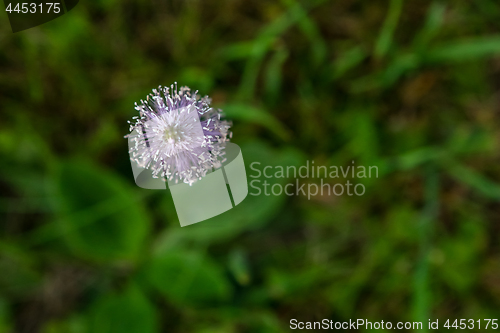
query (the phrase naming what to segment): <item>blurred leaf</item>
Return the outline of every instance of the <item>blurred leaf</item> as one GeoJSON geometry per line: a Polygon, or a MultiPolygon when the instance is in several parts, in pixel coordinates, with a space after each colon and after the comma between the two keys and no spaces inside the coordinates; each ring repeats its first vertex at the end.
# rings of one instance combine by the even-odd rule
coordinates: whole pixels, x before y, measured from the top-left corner
{"type": "MultiPolygon", "coordinates": [[[[294,24],[303,19],[303,13],[300,3],[297,2],[293,5],[282,15],[265,26],[254,41],[250,57],[245,66],[240,86],[238,92],[239,99],[244,100],[250,99],[254,94],[257,78],[265,55],[270,49],[278,37],[294,24]]],[[[321,4],[324,0],[312,2],[309,5],[309,10],[321,4]]],[[[321,48],[320,50],[317,55],[321,56],[321,48]]]]}
{"type": "Polygon", "coordinates": [[[468,125],[463,127],[457,127],[453,133],[450,136],[446,144],[447,150],[455,154],[460,155],[478,154],[479,153],[492,154],[498,150],[498,143],[495,137],[494,133],[490,133],[484,130],[475,128],[470,128],[468,125]]]}
{"type": "Polygon", "coordinates": [[[220,325],[210,324],[209,327],[204,327],[200,328],[195,332],[200,333],[232,333],[236,332],[235,328],[235,324],[229,323],[225,323],[220,325]]]}
{"type": "Polygon", "coordinates": [[[345,135],[350,139],[350,141],[348,149],[351,154],[361,159],[361,163],[366,165],[371,163],[375,160],[379,153],[379,138],[377,134],[377,128],[375,122],[371,113],[366,111],[352,110],[346,118],[343,130],[345,135]]]}
{"type": "Polygon", "coordinates": [[[322,37],[316,22],[309,17],[307,12],[303,9],[299,2],[295,0],[282,0],[283,4],[284,2],[290,10],[293,16],[295,16],[298,20],[298,24],[299,28],[310,41],[310,46],[314,65],[317,66],[323,63],[326,57],[327,51],[326,44],[322,37]]]}
{"type": "Polygon", "coordinates": [[[395,57],[387,67],[378,73],[373,73],[354,81],[351,85],[351,89],[353,93],[359,93],[374,89],[391,87],[399,79],[405,74],[414,70],[423,64],[435,64],[464,61],[478,59],[491,56],[500,55],[500,37],[489,37],[480,37],[466,41],[460,41],[446,44],[428,49],[419,54],[415,53],[403,53],[395,57]]]}
{"type": "Polygon", "coordinates": [[[82,314],[77,314],[63,320],[49,321],[51,322],[47,323],[41,333],[87,333],[87,326],[86,319],[82,314]]]}
{"type": "Polygon", "coordinates": [[[462,61],[484,58],[485,57],[500,55],[500,36],[496,35],[492,36],[489,36],[466,39],[450,43],[450,42],[441,45],[441,46],[430,49],[425,55],[425,59],[427,62],[436,63],[462,61]]]}
{"type": "Polygon", "coordinates": [[[29,96],[33,101],[40,102],[44,97],[44,91],[42,79],[41,68],[41,64],[37,61],[39,57],[40,47],[40,43],[38,43],[34,35],[28,32],[24,34],[22,40],[24,44],[25,58],[25,65],[30,74],[27,78],[28,78],[28,86],[29,96]]]}
{"type": "Polygon", "coordinates": [[[388,236],[394,240],[394,242],[408,243],[417,241],[418,233],[416,232],[418,229],[420,220],[419,217],[419,212],[409,207],[402,206],[394,208],[389,211],[386,219],[387,223],[387,230],[390,230],[388,236]]]}
{"type": "Polygon", "coordinates": [[[0,297],[0,333],[5,333],[12,332],[10,324],[10,311],[7,299],[0,297]]]}
{"type": "Polygon", "coordinates": [[[241,249],[237,249],[230,252],[229,255],[228,265],[230,271],[233,275],[236,281],[241,285],[249,285],[251,277],[250,276],[250,271],[247,257],[245,252],[241,249]]]}
{"type": "Polygon", "coordinates": [[[405,74],[417,68],[420,64],[420,58],[413,54],[408,53],[406,54],[401,54],[396,56],[386,68],[378,72],[373,73],[356,80],[352,83],[350,88],[353,93],[360,93],[375,89],[391,87],[393,84],[405,74]]]}
{"type": "Polygon", "coordinates": [[[425,24],[423,28],[419,32],[415,38],[413,42],[414,47],[418,50],[425,51],[425,47],[427,47],[432,38],[436,36],[443,23],[446,6],[440,2],[433,2],[429,7],[425,24]]]}
{"type": "Polygon", "coordinates": [[[497,1],[485,0],[484,1],[478,2],[476,4],[479,8],[481,12],[482,15],[491,19],[496,20],[497,20],[498,16],[500,16],[500,6],[499,8],[497,1]]]}
{"type": "Polygon", "coordinates": [[[116,138],[122,136],[122,134],[116,123],[104,118],[101,119],[99,124],[92,136],[88,139],[88,143],[86,149],[88,149],[88,154],[95,155],[101,154],[108,149],[110,145],[116,144],[116,138]]]}
{"type": "Polygon", "coordinates": [[[290,132],[280,121],[267,111],[259,108],[244,104],[229,104],[224,106],[223,107],[224,113],[229,119],[240,120],[261,125],[273,133],[281,139],[286,141],[290,139],[290,132]]]}
{"type": "Polygon", "coordinates": [[[381,58],[385,56],[391,48],[393,41],[393,37],[401,12],[403,4],[403,0],[391,0],[390,3],[387,15],[381,30],[375,46],[374,54],[376,58],[381,58]]]}
{"type": "Polygon", "coordinates": [[[489,236],[489,232],[485,227],[486,222],[484,216],[477,206],[471,205],[465,205],[457,210],[457,218],[455,222],[455,231],[451,234],[443,235],[439,238],[439,242],[436,246],[438,251],[442,254],[442,263],[437,267],[436,271],[442,278],[444,283],[455,290],[459,296],[469,298],[470,292],[475,293],[475,282],[479,277],[478,275],[480,271],[478,268],[487,250],[489,236]],[[456,272],[464,272],[467,271],[467,274],[456,274],[456,272]]]}
{"type": "Polygon", "coordinates": [[[196,87],[196,90],[198,90],[200,95],[205,95],[212,89],[214,82],[213,75],[205,70],[201,68],[195,67],[189,67],[183,70],[178,81],[182,86],[186,85],[192,87],[196,87]]]}
{"type": "Polygon", "coordinates": [[[416,266],[414,276],[413,305],[413,313],[414,319],[423,322],[429,318],[432,305],[431,291],[430,287],[429,256],[433,234],[438,217],[440,202],[439,204],[440,187],[439,176],[435,164],[426,168],[425,173],[425,205],[421,215],[421,219],[418,227],[420,254],[416,266]]]}
{"type": "Polygon", "coordinates": [[[500,185],[496,184],[479,173],[461,164],[457,161],[449,161],[446,165],[446,169],[450,175],[456,179],[459,183],[463,183],[468,185],[483,195],[491,199],[500,200],[500,185]]]}
{"type": "Polygon", "coordinates": [[[244,42],[239,42],[225,46],[218,51],[219,56],[226,60],[234,60],[246,58],[251,56],[254,48],[254,41],[246,41],[244,42]]]}
{"type": "Polygon", "coordinates": [[[282,321],[273,313],[261,311],[255,311],[247,315],[245,322],[245,326],[248,327],[249,332],[270,333],[276,333],[289,331],[287,329],[283,329],[282,321]]]}
{"type": "Polygon", "coordinates": [[[228,300],[231,295],[231,287],[224,274],[220,268],[208,257],[198,252],[177,250],[163,253],[156,255],[145,268],[144,274],[151,285],[169,300],[178,305],[214,305],[218,302],[228,300]]]}
{"type": "Polygon", "coordinates": [[[6,243],[0,243],[0,273],[0,295],[4,295],[12,297],[25,297],[36,290],[42,282],[42,278],[36,268],[36,259],[29,253],[14,244],[6,243]]]}
{"type": "Polygon", "coordinates": [[[284,47],[280,47],[274,54],[270,60],[268,64],[266,72],[265,89],[266,93],[270,100],[274,103],[278,100],[282,84],[282,67],[289,55],[288,50],[284,47]]]}
{"type": "Polygon", "coordinates": [[[301,298],[310,293],[311,287],[318,284],[322,279],[326,279],[325,271],[318,266],[314,265],[310,265],[298,271],[290,272],[281,271],[274,269],[267,274],[266,286],[270,295],[273,299],[294,298],[301,298]]]}
{"type": "Polygon", "coordinates": [[[360,47],[356,46],[342,54],[336,59],[332,65],[332,78],[336,79],[340,77],[346,73],[346,72],[360,64],[367,56],[366,52],[360,47]]]}
{"type": "Polygon", "coordinates": [[[406,54],[396,58],[387,68],[382,74],[379,79],[381,87],[387,87],[393,85],[400,77],[418,67],[420,63],[419,62],[419,58],[412,54],[406,54]]]}
{"type": "Polygon", "coordinates": [[[446,156],[447,152],[443,151],[436,147],[428,147],[414,150],[415,151],[410,151],[397,157],[394,162],[397,168],[401,170],[406,170],[414,168],[423,164],[430,161],[435,161],[441,158],[446,156]]]}
{"type": "Polygon", "coordinates": [[[57,183],[61,215],[59,220],[64,238],[71,249],[80,256],[97,260],[115,260],[119,259],[134,260],[139,256],[150,228],[150,221],[140,202],[134,198],[134,194],[129,187],[125,185],[121,179],[105,170],[86,163],[73,161],[61,163],[57,183]]]}
{"type": "Polygon", "coordinates": [[[93,305],[90,309],[88,324],[88,333],[152,333],[159,332],[158,325],[158,320],[154,306],[149,301],[136,286],[129,286],[124,292],[117,294],[105,295],[93,305]]]}

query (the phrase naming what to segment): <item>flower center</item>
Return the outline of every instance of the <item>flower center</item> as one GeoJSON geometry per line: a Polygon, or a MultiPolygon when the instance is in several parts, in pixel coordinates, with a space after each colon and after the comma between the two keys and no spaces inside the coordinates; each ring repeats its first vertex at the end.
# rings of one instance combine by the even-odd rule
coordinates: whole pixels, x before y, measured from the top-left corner
{"type": "Polygon", "coordinates": [[[180,126],[168,126],[164,131],[164,138],[168,143],[173,145],[177,142],[181,142],[184,138],[183,131],[178,127],[180,126]]]}

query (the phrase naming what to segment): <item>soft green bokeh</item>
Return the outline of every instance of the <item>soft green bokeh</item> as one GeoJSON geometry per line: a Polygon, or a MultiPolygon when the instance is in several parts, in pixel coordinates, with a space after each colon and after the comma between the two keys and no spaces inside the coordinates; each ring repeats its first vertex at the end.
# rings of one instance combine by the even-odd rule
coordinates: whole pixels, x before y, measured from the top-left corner
{"type": "MultiPolygon", "coordinates": [[[[46,24],[13,35],[5,12],[0,13],[0,303],[0,333],[288,332],[290,318],[302,321],[365,319],[372,321],[424,321],[424,329],[428,320],[500,318],[500,264],[498,214],[500,195],[500,5],[495,1],[372,1],[222,0],[120,1],[83,1],[69,13],[46,24]],[[240,205],[221,215],[181,229],[169,191],[144,190],[134,185],[127,149],[128,120],[136,114],[133,105],[160,84],[169,85],[175,81],[212,97],[214,106],[222,108],[233,123],[233,139],[242,149],[248,176],[257,176],[249,164],[260,161],[262,166],[303,166],[307,159],[319,165],[378,166],[379,178],[350,180],[367,186],[364,196],[248,196],[240,205]]],[[[296,180],[266,178],[262,175],[259,180],[283,185],[296,180]]],[[[303,184],[318,183],[320,179],[302,179],[303,184]]],[[[326,179],[332,184],[346,179],[326,179]]]]}

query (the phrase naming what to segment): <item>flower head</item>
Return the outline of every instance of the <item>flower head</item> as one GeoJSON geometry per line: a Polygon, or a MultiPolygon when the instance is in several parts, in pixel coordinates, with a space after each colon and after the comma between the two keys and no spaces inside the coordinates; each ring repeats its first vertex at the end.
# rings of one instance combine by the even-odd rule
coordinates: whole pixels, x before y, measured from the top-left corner
{"type": "Polygon", "coordinates": [[[139,111],[139,116],[133,117],[135,124],[129,121],[131,133],[125,137],[132,139],[133,145],[129,151],[132,160],[136,162],[140,167],[151,169],[154,178],[160,177],[169,180],[182,181],[191,185],[214,168],[219,168],[224,160],[224,150],[225,142],[228,141],[230,122],[220,120],[221,110],[210,108],[211,99],[207,96],[200,98],[195,91],[193,95],[188,87],[177,88],[177,84],[167,87],[160,86],[147,96],[146,101],[141,100],[140,104],[135,103],[135,109],[139,111]]]}

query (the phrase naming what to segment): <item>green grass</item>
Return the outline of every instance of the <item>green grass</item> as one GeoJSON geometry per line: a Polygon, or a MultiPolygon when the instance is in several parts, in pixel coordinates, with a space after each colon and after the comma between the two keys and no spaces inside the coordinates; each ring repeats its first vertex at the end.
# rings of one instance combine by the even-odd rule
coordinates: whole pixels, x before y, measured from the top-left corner
{"type": "MultiPolygon", "coordinates": [[[[499,140],[500,6],[494,1],[451,3],[436,1],[277,1],[209,0],[151,2],[102,0],[81,3],[63,17],[33,29],[12,35],[7,18],[0,20],[0,113],[0,333],[209,332],[288,332],[290,318],[300,321],[366,319],[372,321],[423,321],[431,320],[497,318],[500,301],[497,211],[500,198],[499,140]],[[210,96],[233,123],[233,141],[241,147],[248,170],[251,162],[273,165],[303,165],[307,159],[319,165],[374,165],[379,167],[379,179],[352,180],[366,184],[364,196],[269,197],[252,195],[231,211],[194,226],[180,228],[169,191],[145,191],[134,185],[126,148],[127,120],[136,114],[133,105],[158,85],[168,85],[176,81],[210,96]]],[[[268,179],[272,183],[289,183],[287,179],[268,179]]]]}

